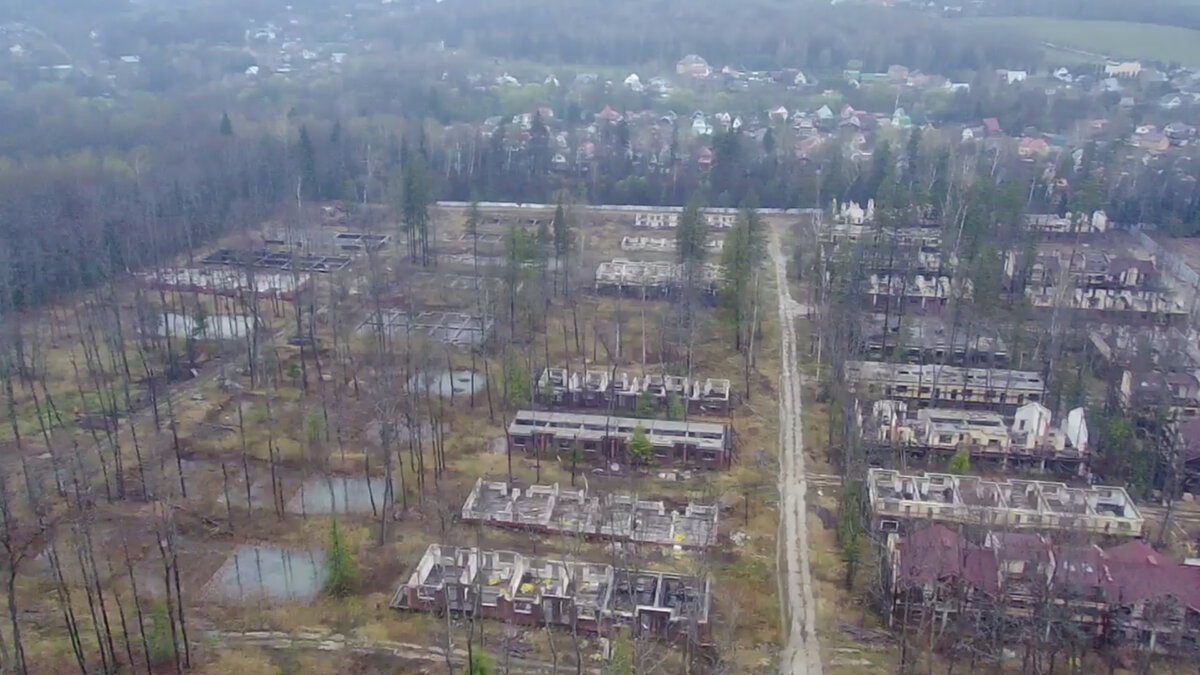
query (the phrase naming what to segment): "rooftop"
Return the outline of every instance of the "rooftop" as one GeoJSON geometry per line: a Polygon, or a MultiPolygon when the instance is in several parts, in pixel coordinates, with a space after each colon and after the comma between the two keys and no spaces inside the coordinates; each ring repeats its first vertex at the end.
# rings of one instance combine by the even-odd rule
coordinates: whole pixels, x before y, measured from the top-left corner
{"type": "Polygon", "coordinates": [[[899,364],[865,361],[851,361],[846,363],[846,378],[853,382],[894,386],[903,385],[937,386],[943,388],[962,387],[1019,392],[1040,393],[1046,385],[1040,374],[1030,371],[957,367],[937,364],[899,364]]]}

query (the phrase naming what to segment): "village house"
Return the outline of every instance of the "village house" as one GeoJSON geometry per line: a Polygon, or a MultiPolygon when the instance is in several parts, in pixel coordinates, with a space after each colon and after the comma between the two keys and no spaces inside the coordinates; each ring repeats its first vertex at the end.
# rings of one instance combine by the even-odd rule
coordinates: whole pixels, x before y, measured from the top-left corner
{"type": "Polygon", "coordinates": [[[676,65],[676,74],[702,78],[710,76],[712,72],[711,68],[705,59],[695,54],[689,54],[678,61],[676,65]]]}
{"type": "Polygon", "coordinates": [[[1110,61],[1105,64],[1104,73],[1107,77],[1124,78],[1136,78],[1142,73],[1142,65],[1137,61],[1118,62],[1110,61]]]}

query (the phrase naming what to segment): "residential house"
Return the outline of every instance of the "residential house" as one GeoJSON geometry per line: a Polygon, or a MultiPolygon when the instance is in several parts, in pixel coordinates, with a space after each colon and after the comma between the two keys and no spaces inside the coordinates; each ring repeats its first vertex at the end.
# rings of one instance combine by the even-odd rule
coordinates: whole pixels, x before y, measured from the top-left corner
{"type": "Polygon", "coordinates": [[[1182,106],[1184,101],[1180,94],[1176,93],[1168,94],[1161,97],[1158,102],[1159,107],[1165,110],[1173,110],[1182,106]]]}
{"type": "Polygon", "coordinates": [[[1106,76],[1121,78],[1136,78],[1142,73],[1142,67],[1139,61],[1116,62],[1110,61],[1105,64],[1104,72],[1106,76]]]}
{"type": "Polygon", "coordinates": [[[699,56],[694,54],[689,54],[676,63],[676,73],[680,75],[685,75],[695,77],[708,77],[712,71],[706,60],[699,56]]]}
{"type": "Polygon", "coordinates": [[[711,135],[713,130],[705,115],[701,113],[693,116],[691,125],[692,131],[695,135],[700,136],[711,135]]]}
{"type": "Polygon", "coordinates": [[[1000,70],[1000,74],[1007,84],[1011,85],[1017,83],[1025,81],[1028,77],[1028,72],[1024,70],[1000,70]]]}
{"type": "Polygon", "coordinates": [[[636,93],[640,93],[645,90],[645,86],[641,82],[639,77],[636,73],[632,73],[626,77],[624,81],[624,86],[632,91],[636,93]]]}
{"type": "Polygon", "coordinates": [[[824,105],[817,109],[816,114],[817,119],[823,121],[834,119],[834,114],[828,105],[824,105]]]}
{"type": "Polygon", "coordinates": [[[848,361],[846,367],[846,381],[851,391],[861,398],[883,398],[903,400],[916,407],[952,405],[961,408],[985,409],[1011,413],[1027,402],[1040,402],[1044,396],[1045,382],[1038,372],[987,368],[967,368],[937,364],[900,364],[869,361],[848,361]]]}
{"type": "Polygon", "coordinates": [[[803,71],[797,71],[797,72],[793,79],[793,84],[796,86],[805,86],[809,84],[808,78],[803,71]]]}
{"type": "Polygon", "coordinates": [[[1044,157],[1050,153],[1050,146],[1048,142],[1043,139],[1025,136],[1020,139],[1018,147],[1018,153],[1020,157],[1028,159],[1035,159],[1044,157]]]}
{"type": "Polygon", "coordinates": [[[909,69],[905,66],[897,64],[889,66],[887,73],[887,79],[893,83],[906,83],[909,77],[909,69]]]}
{"type": "Polygon", "coordinates": [[[609,106],[606,105],[600,113],[596,115],[597,120],[609,123],[614,123],[618,122],[622,119],[622,115],[614,110],[609,106]]]}
{"type": "Polygon", "coordinates": [[[768,117],[773,122],[785,122],[788,118],[788,109],[782,105],[768,111],[768,117]]]}
{"type": "Polygon", "coordinates": [[[1062,82],[1069,83],[1073,82],[1073,78],[1068,69],[1064,67],[1059,67],[1052,73],[1052,77],[1057,80],[1062,82]]]}
{"type": "Polygon", "coordinates": [[[1156,131],[1147,131],[1147,132],[1134,135],[1130,140],[1131,144],[1140,149],[1155,152],[1164,152],[1168,150],[1170,146],[1170,139],[1163,133],[1156,131]]]}
{"type": "MultiPolygon", "coordinates": [[[[701,147],[697,153],[696,161],[699,166],[704,169],[711,168],[713,160],[713,152],[707,147],[701,147]]],[[[709,132],[711,134],[711,128],[709,132]]]]}
{"type": "Polygon", "coordinates": [[[999,122],[997,118],[991,117],[982,119],[986,133],[990,136],[1002,135],[1002,130],[999,122]]]}

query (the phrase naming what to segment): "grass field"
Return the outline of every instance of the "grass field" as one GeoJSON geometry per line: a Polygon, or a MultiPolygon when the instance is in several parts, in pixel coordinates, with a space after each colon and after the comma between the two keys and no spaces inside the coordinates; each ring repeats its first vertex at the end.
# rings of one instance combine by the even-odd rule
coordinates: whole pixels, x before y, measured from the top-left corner
{"type": "Polygon", "coordinates": [[[1185,65],[1200,65],[1200,31],[1175,27],[1131,22],[1048,19],[1033,17],[976,18],[969,21],[971,25],[989,27],[1004,31],[1020,31],[1037,40],[1057,45],[1115,57],[1173,62],[1185,65]]]}

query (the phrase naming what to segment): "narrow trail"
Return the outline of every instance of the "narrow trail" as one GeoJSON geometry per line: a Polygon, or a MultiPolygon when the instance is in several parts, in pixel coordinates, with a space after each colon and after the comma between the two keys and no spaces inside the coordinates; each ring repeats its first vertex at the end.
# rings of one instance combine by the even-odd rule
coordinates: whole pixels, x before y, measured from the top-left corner
{"type": "Polygon", "coordinates": [[[802,432],[802,376],[797,364],[795,330],[795,322],[804,309],[791,298],[787,276],[787,262],[783,253],[778,230],[771,229],[769,251],[776,273],[781,332],[782,363],[780,405],[780,458],[779,489],[781,504],[778,569],[782,615],[787,635],[780,670],[785,675],[819,675],[822,671],[819,647],[815,631],[816,615],[809,556],[806,499],[807,484],[804,463],[802,432]]]}

